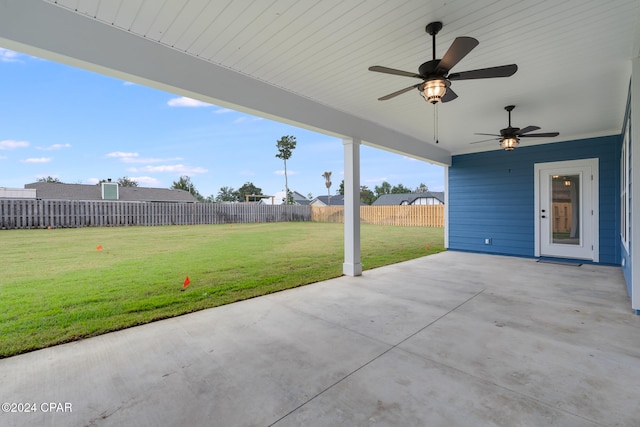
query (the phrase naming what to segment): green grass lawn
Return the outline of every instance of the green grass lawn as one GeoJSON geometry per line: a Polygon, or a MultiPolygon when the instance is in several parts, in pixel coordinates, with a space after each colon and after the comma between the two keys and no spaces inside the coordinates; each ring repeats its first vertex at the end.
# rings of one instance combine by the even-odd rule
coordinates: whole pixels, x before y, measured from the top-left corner
{"type": "MultiPolygon", "coordinates": [[[[311,223],[253,224],[62,229],[44,230],[0,230],[0,358],[199,310],[340,276],[343,262],[343,226],[339,224],[311,223]],[[184,279],[188,274],[191,284],[181,292],[184,279]]],[[[399,227],[363,225],[361,229],[361,259],[365,270],[443,251],[443,228],[399,227]]]]}

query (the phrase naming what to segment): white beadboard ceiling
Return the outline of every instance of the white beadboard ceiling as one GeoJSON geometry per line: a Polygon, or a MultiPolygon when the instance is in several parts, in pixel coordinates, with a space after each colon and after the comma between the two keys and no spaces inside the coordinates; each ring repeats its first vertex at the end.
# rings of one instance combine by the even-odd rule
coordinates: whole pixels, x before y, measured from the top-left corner
{"type": "MultiPolygon", "coordinates": [[[[487,80],[455,81],[451,85],[460,98],[438,106],[438,146],[453,154],[499,149],[498,142],[469,144],[484,138],[473,133],[496,133],[507,125],[506,105],[513,104],[512,125],[523,128],[528,125],[541,126],[541,132],[560,131],[559,138],[522,140],[525,145],[620,133],[627,99],[632,59],[640,54],[640,0],[518,0],[321,0],[42,0],[60,7],[68,13],[82,15],[93,25],[106,25],[157,43],[186,57],[201,59],[310,100],[323,106],[375,123],[428,144],[434,144],[434,107],[423,100],[416,89],[387,101],[377,101],[379,97],[419,82],[413,78],[369,72],[368,66],[379,65],[415,72],[420,64],[431,59],[431,39],[424,28],[430,21],[442,21],[444,26],[437,38],[437,57],[441,58],[456,36],[472,36],[481,43],[451,71],[455,72],[515,63],[519,70],[513,77],[487,80]]],[[[111,48],[118,50],[118,41],[114,40],[111,48]]]]}

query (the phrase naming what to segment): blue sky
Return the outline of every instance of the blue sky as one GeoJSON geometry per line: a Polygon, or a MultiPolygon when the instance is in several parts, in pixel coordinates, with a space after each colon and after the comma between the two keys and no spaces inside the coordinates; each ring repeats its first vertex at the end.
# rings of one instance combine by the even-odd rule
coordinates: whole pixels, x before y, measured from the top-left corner
{"type": "MultiPolygon", "coordinates": [[[[19,188],[42,177],[53,176],[66,183],[94,184],[101,179],[127,177],[136,180],[141,186],[167,188],[182,175],[189,176],[202,196],[217,195],[222,186],[237,188],[250,181],[268,195],[284,189],[283,161],[277,158],[276,142],[282,135],[294,135],[297,140],[297,146],[287,164],[290,189],[315,196],[327,194],[323,172],[331,170],[333,185],[330,192],[334,195],[343,176],[343,147],[340,139],[260,118],[153,89],[0,48],[0,187],[19,188]]],[[[361,151],[361,184],[373,189],[383,181],[413,188],[424,182],[432,191],[444,191],[444,171],[441,167],[363,145],[361,151]]]]}

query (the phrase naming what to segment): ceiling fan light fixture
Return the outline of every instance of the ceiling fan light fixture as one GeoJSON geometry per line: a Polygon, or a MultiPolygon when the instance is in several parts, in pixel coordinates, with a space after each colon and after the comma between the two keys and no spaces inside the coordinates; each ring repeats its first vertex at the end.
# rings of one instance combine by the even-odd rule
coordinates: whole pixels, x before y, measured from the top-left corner
{"type": "Polygon", "coordinates": [[[435,104],[441,101],[442,97],[445,95],[447,87],[446,86],[446,82],[444,78],[436,78],[425,81],[423,89],[422,94],[426,101],[432,104],[435,104]]]}
{"type": "Polygon", "coordinates": [[[502,139],[500,144],[504,150],[508,151],[512,151],[519,143],[519,142],[518,138],[514,137],[506,137],[502,139]]]}

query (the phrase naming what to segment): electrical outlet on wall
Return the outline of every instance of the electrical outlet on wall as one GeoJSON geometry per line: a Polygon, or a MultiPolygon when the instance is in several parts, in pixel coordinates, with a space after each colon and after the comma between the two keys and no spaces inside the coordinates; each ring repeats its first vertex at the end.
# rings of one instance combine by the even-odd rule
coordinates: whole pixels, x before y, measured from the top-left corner
{"type": "Polygon", "coordinates": [[[485,245],[490,245],[491,243],[491,238],[485,238],[484,241],[485,245]]]}

